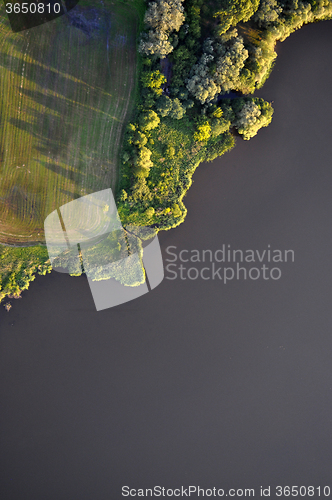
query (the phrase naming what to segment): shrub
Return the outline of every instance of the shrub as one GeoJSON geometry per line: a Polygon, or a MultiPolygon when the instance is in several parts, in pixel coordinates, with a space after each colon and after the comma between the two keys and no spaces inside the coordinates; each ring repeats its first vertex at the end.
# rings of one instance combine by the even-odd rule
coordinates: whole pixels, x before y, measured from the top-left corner
{"type": "Polygon", "coordinates": [[[195,132],[193,137],[195,141],[202,142],[206,141],[210,138],[211,134],[211,127],[210,123],[207,120],[202,123],[198,125],[195,132]]]}

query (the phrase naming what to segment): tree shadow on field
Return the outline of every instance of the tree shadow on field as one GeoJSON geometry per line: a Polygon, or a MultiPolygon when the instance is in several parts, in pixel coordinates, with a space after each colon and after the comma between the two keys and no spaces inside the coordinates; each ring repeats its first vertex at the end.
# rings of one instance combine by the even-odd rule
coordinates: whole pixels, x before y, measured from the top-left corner
{"type": "MultiPolygon", "coordinates": [[[[77,61],[73,52],[78,46],[90,44],[98,54],[103,44],[105,49],[105,62],[107,57],[106,53],[107,41],[111,27],[112,14],[103,7],[96,7],[92,1],[90,7],[77,6],[57,21],[62,23],[56,26],[51,23],[47,23],[36,29],[26,30],[18,35],[10,33],[10,29],[4,35],[7,44],[15,47],[16,52],[24,54],[28,48],[30,58],[34,59],[34,62],[25,63],[26,69],[28,64],[31,69],[30,74],[38,75],[38,71],[42,69],[47,72],[51,79],[63,77],[65,79],[75,79],[76,84],[80,83],[77,79],[77,61]],[[69,64],[66,66],[66,56],[74,55],[69,64]],[[40,51],[40,39],[44,45],[44,50],[40,51]],[[61,70],[66,72],[60,76],[61,70]],[[88,18],[93,14],[93,19],[88,18]],[[60,51],[61,56],[56,51],[60,51]]],[[[1,51],[0,65],[21,75],[22,69],[23,57],[16,58],[12,51],[1,51]]],[[[104,86],[96,81],[95,90],[104,91],[104,86]]],[[[35,83],[42,84],[36,77],[31,78],[35,83]]],[[[84,62],[89,63],[84,58],[81,54],[84,62]]],[[[27,78],[27,70],[23,77],[27,78]]],[[[80,82],[84,85],[88,82],[80,82]]]]}
{"type": "Polygon", "coordinates": [[[73,197],[73,199],[77,199],[81,197],[81,193],[75,192],[73,193],[69,191],[62,188],[61,187],[60,192],[66,196],[71,197],[73,197]]]}
{"type": "MultiPolygon", "coordinates": [[[[69,31],[59,33],[67,39],[66,55],[59,54],[59,41],[58,34],[51,41],[45,53],[31,62],[31,52],[27,60],[4,52],[0,53],[0,66],[5,69],[18,75],[24,75],[25,85],[17,90],[21,97],[15,102],[20,102],[20,110],[11,108],[11,116],[3,117],[15,127],[36,138],[35,150],[59,163],[68,164],[76,170],[83,171],[91,166],[101,164],[110,166],[109,159],[103,150],[109,150],[102,143],[102,138],[107,132],[107,125],[115,118],[102,109],[107,109],[111,96],[104,88],[110,87],[110,79],[107,71],[102,71],[97,77],[87,70],[88,60],[84,60],[84,51],[78,52],[81,61],[77,62],[77,53],[67,42],[72,39],[69,30],[75,30],[74,41],[80,28],[86,33],[87,27],[83,18],[76,15],[66,22],[69,31]],[[83,161],[78,159],[81,147],[90,163],[85,166],[83,161]],[[52,68],[52,63],[45,65],[48,59],[57,63],[52,68]]],[[[89,178],[97,188],[100,178],[93,167],[89,173],[89,178]]],[[[94,9],[93,24],[96,32],[96,9],[94,9]]],[[[106,36],[105,37],[105,68],[107,65],[106,36]]],[[[99,49],[98,62],[100,58],[100,46],[94,44],[92,48],[99,49]]],[[[82,174],[74,181],[82,183],[82,174]]],[[[46,168],[50,168],[48,162],[42,162],[46,168]]],[[[93,53],[91,47],[88,52],[90,58],[93,53]]],[[[32,55],[36,50],[38,44],[32,50],[32,55]]],[[[14,89],[9,89],[12,96],[14,89]]]]}
{"type": "Polygon", "coordinates": [[[3,104],[1,110],[2,145],[4,150],[4,172],[10,172],[8,179],[8,193],[16,182],[24,191],[14,191],[11,202],[18,210],[22,227],[35,225],[33,220],[30,225],[31,214],[41,222],[57,206],[95,191],[115,186],[119,135],[122,130],[122,106],[130,96],[121,85],[122,78],[132,81],[137,71],[132,71],[133,66],[124,66],[127,59],[132,65],[132,54],[128,53],[128,46],[135,50],[136,30],[136,16],[131,9],[115,11],[97,7],[95,1],[91,0],[91,16],[85,16],[83,8],[69,19],[63,17],[39,27],[15,35],[2,26],[3,38],[0,53],[0,66],[3,104]],[[23,179],[21,165],[25,163],[31,171],[23,179]],[[22,195],[29,190],[34,193],[34,202],[22,195]],[[15,169],[11,177],[11,168],[15,169]]]}
{"type": "MultiPolygon", "coordinates": [[[[45,112],[39,112],[31,106],[26,107],[26,112],[29,116],[29,119],[14,117],[7,118],[8,122],[16,128],[35,138],[34,145],[34,150],[41,155],[59,163],[68,164],[68,170],[63,167],[59,168],[58,166],[52,169],[52,163],[39,160],[42,165],[56,173],[75,181],[75,183],[81,184],[84,180],[84,171],[89,170],[89,175],[93,185],[97,186],[102,178],[95,169],[89,169],[90,162],[86,162],[81,158],[80,145],[80,133],[87,135],[80,123],[89,120],[88,114],[80,109],[84,106],[78,103],[67,103],[62,99],[57,99],[57,102],[50,106],[45,107],[45,112]],[[70,169],[74,167],[74,172],[70,169]]],[[[95,159],[95,164],[108,164],[108,159],[103,156],[98,148],[101,144],[94,143],[93,138],[96,135],[92,129],[93,136],[85,139],[88,143],[88,156],[95,159]]],[[[40,105],[45,106],[45,95],[40,92],[24,91],[23,89],[22,94],[28,95],[32,100],[40,105]]],[[[99,114],[98,110],[93,114],[97,113],[99,114]]],[[[46,104],[53,104],[49,102],[46,104]]]]}
{"type": "MultiPolygon", "coordinates": [[[[58,164],[49,162],[42,160],[34,160],[36,161],[45,168],[57,174],[76,182],[80,184],[86,175],[79,172],[68,169],[58,164]]],[[[73,195],[73,193],[66,191],[66,192],[71,198],[73,195]]]]}

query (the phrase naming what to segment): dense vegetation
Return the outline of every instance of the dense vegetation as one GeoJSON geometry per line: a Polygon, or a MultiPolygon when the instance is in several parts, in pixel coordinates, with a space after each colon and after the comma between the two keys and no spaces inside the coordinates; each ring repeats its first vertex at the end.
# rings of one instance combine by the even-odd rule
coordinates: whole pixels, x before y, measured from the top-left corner
{"type": "MultiPolygon", "coordinates": [[[[137,67],[139,76],[134,95],[136,102],[135,110],[123,136],[117,187],[117,205],[123,225],[150,226],[156,230],[169,229],[180,224],[187,215],[183,199],[192,181],[192,175],[200,162],[213,160],[233,147],[237,136],[247,140],[271,122],[273,111],[271,104],[251,95],[264,84],[272,69],[276,56],[275,45],[304,24],[332,17],[332,0],[151,0],[116,0],[115,5],[126,3],[135,8],[139,18],[140,34],[137,40],[137,67]]],[[[37,270],[43,273],[49,270],[46,249],[40,246],[29,249],[11,249],[0,247],[1,258],[0,271],[2,278],[0,299],[6,296],[18,296],[21,289],[25,289],[37,270]]]]}
{"type": "Polygon", "coordinates": [[[259,98],[249,97],[253,92],[261,87],[269,75],[276,57],[275,44],[306,23],[332,17],[332,0],[309,1],[289,0],[212,0],[208,2],[201,0],[155,0],[148,2],[144,19],[145,29],[141,35],[138,46],[142,62],[140,98],[137,103],[135,119],[128,125],[122,153],[121,179],[118,196],[118,207],[123,222],[152,226],[158,229],[169,229],[181,223],[187,212],[182,200],[191,183],[192,174],[200,162],[212,160],[232,148],[237,134],[246,140],[254,136],[260,128],[268,125],[272,118],[273,110],[270,104],[259,98]]]}

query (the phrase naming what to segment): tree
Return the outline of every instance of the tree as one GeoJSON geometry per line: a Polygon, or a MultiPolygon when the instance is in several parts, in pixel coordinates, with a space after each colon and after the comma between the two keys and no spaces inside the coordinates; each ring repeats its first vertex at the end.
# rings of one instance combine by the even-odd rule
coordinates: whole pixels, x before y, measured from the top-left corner
{"type": "Polygon", "coordinates": [[[268,126],[272,119],[273,111],[271,104],[259,98],[254,98],[250,99],[238,99],[238,103],[234,103],[235,116],[234,125],[237,129],[239,134],[243,137],[244,140],[248,140],[256,135],[260,128],[268,126]]]}
{"type": "Polygon", "coordinates": [[[150,160],[152,152],[146,147],[144,146],[139,149],[138,154],[136,158],[135,164],[138,170],[143,171],[140,169],[145,169],[148,173],[149,169],[153,166],[153,162],[150,160]]]}
{"type": "Polygon", "coordinates": [[[198,63],[194,65],[191,71],[191,77],[187,83],[187,89],[202,103],[209,102],[221,91],[221,87],[216,84],[211,74],[209,65],[214,59],[214,48],[212,43],[212,39],[209,38],[205,40],[203,47],[203,53],[198,63]]]}
{"type": "Polygon", "coordinates": [[[225,43],[221,43],[217,45],[217,49],[218,57],[216,61],[216,67],[214,75],[214,79],[218,86],[220,85],[223,93],[227,93],[231,90],[237,89],[240,83],[240,74],[245,62],[249,55],[248,51],[245,49],[242,38],[237,35],[237,31],[234,30],[230,39],[225,43]]]}
{"type": "Polygon", "coordinates": [[[180,119],[185,115],[186,111],[185,107],[183,106],[178,98],[172,99],[167,96],[162,96],[157,103],[157,110],[159,114],[163,117],[168,116],[175,119],[180,119]]]}
{"type": "Polygon", "coordinates": [[[253,20],[257,23],[259,27],[266,27],[276,22],[283,9],[278,3],[277,0],[261,0],[259,8],[253,17],[253,20]]]}
{"type": "Polygon", "coordinates": [[[158,70],[154,70],[156,71],[146,71],[142,73],[141,79],[143,87],[152,89],[154,93],[155,93],[160,96],[161,95],[163,90],[162,90],[161,86],[167,82],[167,81],[166,77],[158,70]]]}
{"type": "Polygon", "coordinates": [[[178,31],[184,21],[185,17],[183,12],[184,8],[182,4],[183,0],[158,0],[158,1],[150,3],[145,14],[144,21],[149,28],[159,31],[167,32],[178,31]]]}
{"type": "Polygon", "coordinates": [[[149,131],[157,127],[158,127],[159,123],[160,123],[160,119],[155,111],[151,110],[149,110],[149,111],[140,115],[140,122],[141,128],[145,131],[149,131]]]}
{"type": "Polygon", "coordinates": [[[190,70],[197,60],[197,57],[184,45],[179,45],[172,53],[170,57],[173,64],[172,87],[181,87],[186,78],[188,77],[190,70]]]}
{"type": "Polygon", "coordinates": [[[171,118],[178,119],[182,119],[186,112],[186,110],[184,106],[183,106],[178,98],[174,98],[172,102],[172,108],[169,115],[171,118]]]}
{"type": "Polygon", "coordinates": [[[157,107],[158,114],[163,117],[168,116],[170,112],[172,109],[172,99],[167,96],[163,95],[158,99],[156,107],[157,107]]]}
{"type": "Polygon", "coordinates": [[[133,138],[132,143],[141,147],[145,146],[148,140],[145,134],[138,130],[135,134],[133,138]]]}
{"type": "Polygon", "coordinates": [[[132,198],[134,202],[138,202],[138,201],[142,202],[146,201],[147,202],[151,200],[152,196],[149,188],[146,182],[146,178],[138,178],[132,188],[132,198]]]}
{"type": "Polygon", "coordinates": [[[155,32],[150,30],[148,34],[143,34],[139,45],[138,49],[141,54],[151,55],[155,55],[160,58],[164,58],[173,50],[173,46],[168,40],[168,35],[163,32],[155,32]]]}
{"type": "Polygon", "coordinates": [[[184,21],[185,17],[183,12],[184,10],[182,3],[183,0],[158,0],[158,1],[150,3],[145,14],[144,21],[148,28],[150,28],[148,33],[142,36],[139,46],[139,51],[143,54],[149,55],[154,54],[161,58],[163,58],[173,50],[173,46],[168,39],[170,34],[174,31],[178,31],[184,21]]]}
{"type": "Polygon", "coordinates": [[[257,10],[259,5],[259,0],[221,0],[221,2],[218,2],[218,11],[214,13],[214,17],[219,18],[218,33],[220,35],[224,33],[229,29],[234,26],[236,26],[239,22],[243,21],[245,22],[249,20],[257,10]]]}
{"type": "Polygon", "coordinates": [[[212,101],[218,93],[227,93],[231,90],[237,90],[241,85],[240,74],[245,62],[249,55],[248,51],[245,49],[242,38],[238,36],[237,30],[233,30],[225,36],[220,38],[219,42],[214,42],[210,39],[205,40],[203,48],[204,52],[200,59],[199,63],[195,65],[192,70],[192,75],[187,84],[187,89],[203,104],[212,101]]]}
{"type": "Polygon", "coordinates": [[[211,134],[214,138],[225,132],[229,129],[231,125],[230,121],[223,118],[213,118],[211,122],[211,134]]]}
{"type": "Polygon", "coordinates": [[[252,101],[247,101],[249,102],[245,102],[237,116],[237,119],[235,123],[236,126],[241,129],[246,129],[250,127],[256,123],[258,118],[261,114],[260,108],[256,103],[252,101]]]}

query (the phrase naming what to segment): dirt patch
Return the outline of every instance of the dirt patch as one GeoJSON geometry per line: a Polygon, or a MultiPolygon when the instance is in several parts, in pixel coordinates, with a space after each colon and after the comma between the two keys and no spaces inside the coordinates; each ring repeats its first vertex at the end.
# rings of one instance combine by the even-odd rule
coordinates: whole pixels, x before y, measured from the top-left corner
{"type": "Polygon", "coordinates": [[[67,13],[66,18],[69,26],[75,27],[79,29],[86,35],[90,37],[98,35],[99,33],[105,25],[105,17],[103,12],[99,9],[88,7],[83,7],[77,6],[73,9],[67,13]]]}

